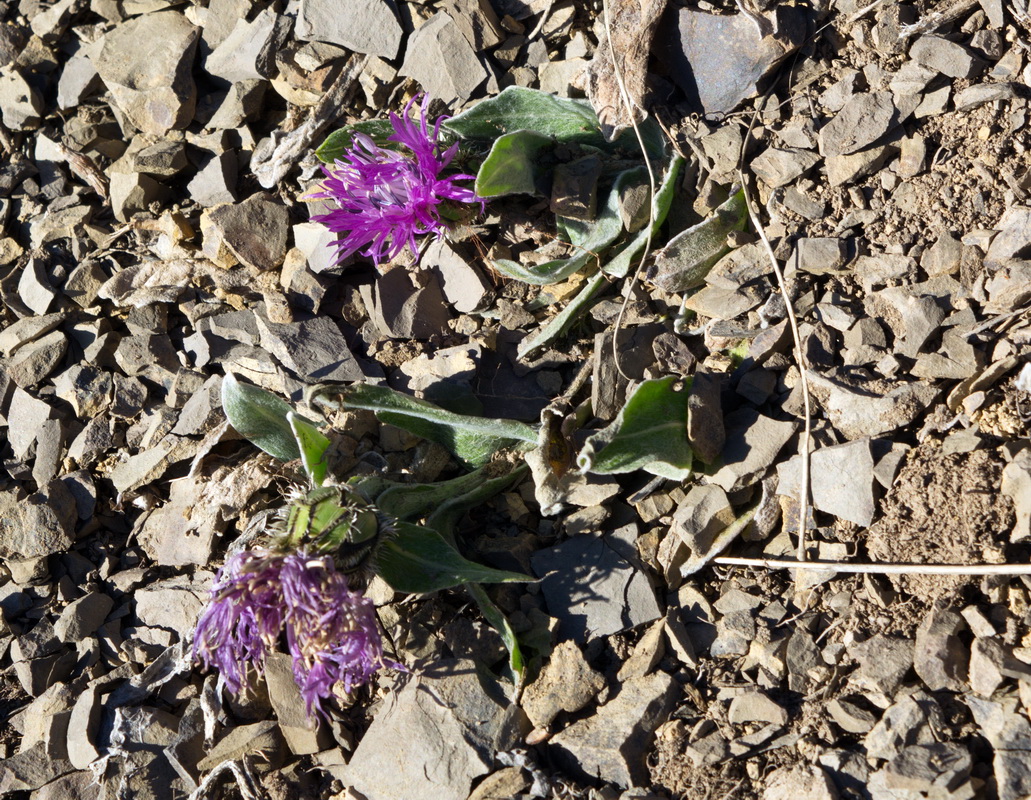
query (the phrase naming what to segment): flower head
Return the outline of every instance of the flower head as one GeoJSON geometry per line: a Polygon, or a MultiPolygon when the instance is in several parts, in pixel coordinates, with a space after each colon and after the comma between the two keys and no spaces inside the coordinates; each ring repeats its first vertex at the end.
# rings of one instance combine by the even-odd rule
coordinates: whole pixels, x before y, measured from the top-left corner
{"type": "Polygon", "coordinates": [[[401,117],[392,112],[389,117],[395,133],[387,138],[410,151],[411,155],[378,146],[373,139],[364,133],[354,133],[351,147],[331,166],[322,166],[326,177],[318,191],[308,196],[333,200],[337,208],[312,218],[344,236],[335,242],[337,263],[356,252],[371,258],[377,265],[393,258],[408,244],[414,254],[419,253],[416,237],[432,233],[441,236],[448,225],[441,218],[440,205],[446,202],[477,203],[483,208],[484,202],[473,190],[458,186],[457,181],[474,179],[473,175],[461,174],[442,177],[442,172],[450,163],[458,147],[457,143],[442,151],[439,141],[440,127],[446,117],[438,118],[431,132],[427,123],[429,96],[424,96],[418,123],[409,116],[417,97],[410,100],[401,117]]]}
{"type": "Polygon", "coordinates": [[[259,549],[233,555],[218,573],[206,608],[199,619],[194,639],[194,655],[207,666],[217,666],[228,688],[236,694],[246,683],[248,666],[261,672],[267,651],[274,648],[283,632],[293,661],[294,676],[309,711],[322,711],[321,700],[343,695],[369,681],[378,669],[386,665],[371,599],[349,589],[346,577],[337,571],[331,557],[310,557],[303,551],[286,554],[259,549]]]}

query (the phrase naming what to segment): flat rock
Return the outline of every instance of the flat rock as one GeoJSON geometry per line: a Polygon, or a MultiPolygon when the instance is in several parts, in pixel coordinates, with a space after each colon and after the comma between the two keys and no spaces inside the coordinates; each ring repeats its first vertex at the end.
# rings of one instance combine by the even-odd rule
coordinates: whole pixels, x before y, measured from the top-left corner
{"type": "MultiPolygon", "coordinates": [[[[258,80],[269,76],[263,74],[259,66],[271,44],[276,30],[278,16],[273,8],[266,8],[249,21],[245,18],[240,18],[228,35],[205,59],[204,68],[207,73],[230,82],[258,80]]],[[[340,15],[346,16],[346,8],[340,8],[340,15]]]]}
{"type": "Polygon", "coordinates": [[[785,186],[795,181],[818,163],[820,159],[818,155],[808,150],[797,148],[775,148],[771,147],[764,151],[749,163],[750,169],[771,188],[777,188],[785,186]]]}
{"type": "Polygon", "coordinates": [[[311,383],[324,382],[346,382],[362,380],[365,374],[352,354],[340,329],[330,317],[322,316],[295,323],[277,323],[269,321],[260,313],[256,318],[262,347],[272,353],[281,363],[292,371],[301,379],[311,383]]]}
{"type": "Polygon", "coordinates": [[[0,493],[0,559],[27,559],[45,556],[62,552],[72,545],[72,522],[59,506],[48,502],[47,497],[39,493],[20,499],[11,491],[0,493]]]}
{"type": "MultiPolygon", "coordinates": [[[[873,521],[876,504],[874,468],[874,461],[869,438],[864,438],[845,444],[818,448],[811,455],[811,497],[814,508],[865,527],[873,521]]],[[[797,456],[778,466],[778,494],[792,496],[797,495],[801,459],[797,456]]]]}
{"type": "Polygon", "coordinates": [[[286,745],[294,755],[310,755],[326,748],[328,736],[324,726],[320,726],[316,720],[308,716],[305,704],[293,673],[292,658],[286,653],[273,652],[266,656],[264,664],[264,677],[268,690],[270,700],[286,745]]]}
{"type": "Polygon", "coordinates": [[[0,74],[0,112],[5,126],[14,131],[30,130],[39,126],[44,109],[43,100],[37,91],[21,74],[18,70],[11,68],[0,74]]]}
{"type": "Polygon", "coordinates": [[[54,330],[38,339],[18,349],[17,353],[2,361],[2,367],[13,382],[24,389],[32,388],[49,376],[61,361],[68,349],[68,339],[64,333],[58,330],[54,330]]]}
{"type": "Polygon", "coordinates": [[[964,46],[939,36],[925,35],[916,39],[910,47],[909,56],[916,62],[951,78],[972,78],[983,68],[984,62],[964,46]]]}
{"type": "Polygon", "coordinates": [[[605,685],[604,676],[592,669],[583,656],[575,641],[565,641],[558,645],[552,652],[539,677],[525,689],[520,704],[535,727],[548,727],[561,711],[576,712],[588,704],[605,685]]]}
{"type": "Polygon", "coordinates": [[[183,14],[173,11],[159,11],[122,22],[106,35],[94,63],[99,74],[112,95],[115,103],[132,124],[144,132],[160,136],[173,129],[184,129],[192,119],[196,101],[196,88],[192,75],[192,64],[201,30],[188,22],[183,14]]]}
{"type": "Polygon", "coordinates": [[[915,642],[914,665],[916,672],[930,691],[963,691],[966,687],[969,652],[959,637],[960,632],[966,629],[966,624],[959,614],[948,610],[932,609],[917,629],[915,642]]]}
{"type": "Polygon", "coordinates": [[[765,776],[765,786],[761,800],[836,800],[839,796],[833,780],[822,767],[816,765],[796,764],[798,765],[780,767],[765,776]]]}
{"type": "Polygon", "coordinates": [[[850,677],[851,683],[861,689],[877,692],[886,696],[892,696],[901,684],[904,677],[914,663],[914,642],[898,637],[878,634],[865,641],[852,645],[848,651],[860,666],[850,677]]]}
{"type": "Polygon", "coordinates": [[[111,172],[109,183],[109,193],[113,213],[118,221],[125,222],[135,214],[147,210],[151,204],[167,196],[167,188],[155,179],[143,173],[127,172],[111,172]]]}
{"type": "Polygon", "coordinates": [[[801,237],[796,241],[794,252],[788,262],[789,269],[798,270],[819,275],[840,271],[847,261],[847,244],[845,240],[835,237],[801,237]]]}
{"type": "Polygon", "coordinates": [[[22,270],[18,282],[18,294],[23,303],[36,315],[46,315],[57,294],[56,290],[52,286],[44,268],[44,260],[37,257],[31,257],[22,270]]]}
{"type": "Polygon", "coordinates": [[[898,152],[898,148],[892,145],[885,144],[871,146],[857,152],[826,157],[825,168],[828,184],[832,187],[848,184],[873,172],[878,169],[893,155],[898,152]]]}
{"type": "Polygon", "coordinates": [[[1019,800],[1031,795],[1031,724],[1026,717],[1017,707],[1016,697],[1007,697],[997,701],[967,695],[966,702],[977,725],[994,750],[993,764],[998,796],[1002,800],[1019,800]]]}
{"type": "Polygon", "coordinates": [[[437,334],[444,335],[448,330],[448,325],[451,315],[436,276],[429,272],[412,273],[403,269],[393,269],[378,278],[373,285],[364,284],[360,287],[362,298],[369,312],[370,319],[380,335],[403,339],[428,339],[437,334]]]}
{"type": "Polygon", "coordinates": [[[182,637],[194,627],[201,610],[206,600],[212,577],[211,572],[197,571],[191,580],[183,577],[166,579],[138,588],[135,593],[135,613],[140,622],[149,627],[166,629],[182,637]]]}
{"type": "Polygon", "coordinates": [[[878,722],[864,739],[868,757],[876,759],[890,760],[896,757],[904,748],[913,745],[936,743],[935,731],[940,730],[944,721],[941,708],[931,696],[921,690],[911,695],[902,698],[888,707],[878,722]]]}
{"type": "Polygon", "coordinates": [[[866,390],[860,390],[810,371],[809,379],[812,391],[825,410],[832,423],[846,438],[853,440],[888,432],[909,424],[934,401],[940,392],[940,388],[927,381],[889,383],[884,381],[880,386],[868,382],[866,390]]]}
{"type": "Polygon", "coordinates": [[[970,752],[960,744],[945,742],[936,742],[932,744],[913,745],[905,748],[880,771],[871,778],[870,786],[871,792],[877,792],[882,787],[896,796],[903,793],[920,796],[931,796],[946,792],[975,791],[968,783],[973,762],[970,752]]]}
{"type": "Polygon", "coordinates": [[[597,713],[566,728],[550,740],[550,748],[556,759],[577,775],[595,777],[624,788],[646,784],[648,775],[645,759],[652,735],[668,717],[679,698],[680,687],[668,673],[658,672],[624,683],[615,697],[598,709],[597,713]]]}
{"type": "Polygon", "coordinates": [[[644,573],[637,569],[627,556],[636,555],[634,546],[626,547],[636,536],[636,526],[631,525],[603,537],[599,535],[577,536],[553,547],[536,552],[531,559],[534,572],[541,578],[541,585],[550,613],[559,619],[561,638],[584,642],[596,636],[605,636],[658,619],[662,615],[653,589],[644,573]]]}
{"type": "Polygon", "coordinates": [[[443,660],[402,684],[399,689],[387,696],[341,774],[342,780],[370,800],[396,800],[403,797],[466,800],[474,780],[492,771],[495,750],[507,750],[506,712],[498,687],[481,679],[473,661],[443,660]]]}
{"type": "Polygon", "coordinates": [[[91,592],[74,601],[64,608],[54,626],[55,632],[61,641],[73,644],[96,633],[114,606],[114,601],[109,595],[99,592],[91,592]]]}
{"type": "MultiPolygon", "coordinates": [[[[321,41],[336,44],[356,52],[394,59],[398,54],[403,31],[398,20],[396,8],[392,0],[357,0],[343,4],[328,0],[301,0],[294,32],[298,39],[305,41],[321,41]]],[[[432,87],[424,83],[424,87],[434,96],[440,96],[432,87]]],[[[413,41],[409,41],[407,52],[411,52],[414,46],[413,41]]]]}
{"type": "Polygon", "coordinates": [[[235,202],[238,173],[238,163],[235,154],[229,151],[216,154],[212,154],[203,159],[200,168],[188,185],[188,194],[200,206],[206,208],[235,202]]]}
{"type": "Polygon", "coordinates": [[[797,47],[805,36],[806,27],[805,14],[799,9],[780,5],[771,13],[762,16],[773,28],[776,35],[764,36],[755,22],[745,14],[723,15],[687,8],[678,9],[677,27],[669,26],[664,43],[672,70],[671,76],[686,94],[692,111],[708,114],[730,113],[745,99],[755,94],[758,84],[782,58],[797,47]]]}
{"type": "Polygon", "coordinates": [[[289,222],[289,213],[285,206],[271,200],[266,194],[258,193],[239,203],[219,205],[206,212],[206,217],[211,227],[205,230],[205,240],[209,234],[217,237],[241,263],[258,270],[268,270],[280,267],[285,257],[289,222]]]}
{"type": "Polygon", "coordinates": [[[431,95],[445,102],[462,104],[468,100],[473,92],[487,77],[487,73],[461,29],[447,12],[439,11],[425,22],[412,34],[407,45],[405,59],[399,71],[400,75],[414,78],[431,95]]]}
{"type": "Polygon", "coordinates": [[[882,320],[893,330],[896,339],[895,346],[897,351],[910,358],[915,358],[926,345],[937,333],[946,316],[946,312],[938,298],[928,295],[920,295],[905,287],[889,287],[873,294],[867,300],[867,306],[871,316],[882,320]]]}
{"type": "Polygon", "coordinates": [[[728,414],[725,421],[727,436],[722,458],[722,465],[710,478],[711,482],[730,492],[752,483],[762,474],[772,467],[777,455],[794,434],[796,425],[789,421],[777,421],[754,410],[745,408],[728,414]]]}
{"type": "Polygon", "coordinates": [[[1031,451],[1026,449],[1018,453],[1003,470],[1000,492],[1012,499],[1016,520],[1010,535],[1010,542],[1022,542],[1031,539],[1031,451]]]}
{"type": "Polygon", "coordinates": [[[786,709],[761,692],[750,692],[733,697],[728,710],[728,719],[731,724],[741,724],[758,722],[767,723],[783,726],[787,723],[788,717],[786,709]]]}
{"type": "Polygon", "coordinates": [[[692,487],[675,511],[671,529],[696,555],[703,556],[708,553],[717,534],[734,521],[735,514],[724,490],[717,485],[697,485],[692,487]]]}
{"type": "Polygon", "coordinates": [[[826,157],[843,156],[853,154],[870,146],[899,122],[899,115],[890,92],[875,92],[855,95],[849,99],[835,117],[822,128],[819,135],[820,151],[826,157]]]}

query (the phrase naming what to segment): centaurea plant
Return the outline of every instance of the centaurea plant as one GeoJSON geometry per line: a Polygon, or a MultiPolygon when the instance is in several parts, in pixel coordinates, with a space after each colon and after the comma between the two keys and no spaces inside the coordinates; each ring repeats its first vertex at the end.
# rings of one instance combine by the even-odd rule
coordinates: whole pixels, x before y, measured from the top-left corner
{"type": "Polygon", "coordinates": [[[408,103],[401,116],[391,112],[390,121],[394,131],[387,139],[407,149],[408,153],[379,146],[371,136],[361,132],[354,132],[350,146],[333,164],[322,166],[325,177],[318,190],[307,196],[331,201],[337,207],[313,218],[341,236],[335,243],[337,264],[356,252],[370,258],[378,265],[395,258],[407,245],[415,256],[419,253],[417,237],[430,234],[442,236],[449,227],[447,204],[478,204],[482,212],[485,202],[472,189],[460,187],[458,181],[473,180],[475,176],[464,174],[444,175],[459,146],[457,142],[444,150],[440,140],[440,127],[446,116],[438,117],[431,131],[427,122],[429,96],[423,95],[420,120],[414,121],[409,114],[418,97],[408,103]]]}

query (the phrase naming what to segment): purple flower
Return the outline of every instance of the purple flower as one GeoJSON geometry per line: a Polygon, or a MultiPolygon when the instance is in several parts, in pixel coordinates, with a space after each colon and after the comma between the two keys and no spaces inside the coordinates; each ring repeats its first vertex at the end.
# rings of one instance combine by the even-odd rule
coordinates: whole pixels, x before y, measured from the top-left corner
{"type": "Polygon", "coordinates": [[[427,125],[428,96],[424,96],[421,106],[422,113],[418,123],[408,115],[417,98],[410,100],[401,117],[391,111],[390,120],[395,132],[387,139],[408,148],[412,156],[380,147],[366,134],[354,133],[351,148],[332,166],[322,166],[326,177],[319,191],[308,196],[332,200],[338,208],[312,218],[324,224],[332,231],[345,235],[332,244],[337,248],[336,263],[359,251],[378,265],[393,258],[407,245],[418,255],[417,236],[435,233],[439,238],[448,227],[441,218],[440,207],[444,202],[478,203],[482,210],[486,202],[472,190],[455,185],[457,181],[474,179],[473,175],[459,174],[442,178],[441,174],[451,161],[458,147],[458,142],[442,152],[439,141],[440,127],[446,117],[438,118],[431,133],[427,125]]]}
{"type": "Polygon", "coordinates": [[[261,549],[233,555],[218,573],[206,607],[199,619],[194,639],[195,657],[207,666],[218,667],[228,688],[236,694],[246,683],[248,666],[261,671],[266,653],[275,647],[283,631],[293,662],[294,675],[310,713],[323,710],[320,701],[345,694],[369,681],[380,667],[393,664],[384,659],[372,601],[348,587],[346,577],[336,570],[331,557],[310,557],[302,551],[284,555],[261,549]]]}

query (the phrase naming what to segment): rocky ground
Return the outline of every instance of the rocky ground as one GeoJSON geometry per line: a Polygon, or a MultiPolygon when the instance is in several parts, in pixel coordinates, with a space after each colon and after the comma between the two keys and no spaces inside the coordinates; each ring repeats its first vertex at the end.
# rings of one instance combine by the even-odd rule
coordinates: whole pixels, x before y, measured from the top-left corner
{"type": "MultiPolygon", "coordinates": [[[[1024,575],[855,574],[728,566],[714,556],[793,557],[803,424],[802,377],[768,255],[751,227],[697,291],[665,292],[662,280],[616,284],[560,344],[526,362],[515,350],[581,286],[583,275],[543,289],[503,279],[489,264],[554,241],[544,201],[491,210],[457,241],[432,246],[418,271],[333,264],[327,236],[301,197],[318,176],[312,149],[335,126],[397,110],[421,88],[452,114],[513,84],[582,98],[604,28],[601,3],[537,0],[182,2],[163,0],[0,1],[0,357],[0,609],[0,796],[16,798],[613,798],[1020,798],[1031,796],[1031,584],[1024,575]],[[624,294],[622,366],[633,377],[692,375],[719,460],[692,481],[592,480],[560,515],[542,516],[529,483],[497,498],[462,523],[470,556],[541,577],[540,583],[491,589],[535,660],[521,696],[497,676],[505,648],[462,591],[404,598],[371,586],[395,654],[411,672],[386,672],[316,728],[304,714],[285,653],[245,697],[228,695],[192,661],[189,636],[228,545],[277,510],[297,473],[260,453],[228,428],[219,401],[226,372],[297,402],[308,383],[370,380],[422,395],[446,382],[476,396],[487,415],[530,420],[584,375],[597,421],[611,420],[628,390],[608,347],[624,294]],[[730,544],[716,535],[761,495],[763,514],[730,544]]],[[[809,558],[883,564],[1017,565],[1031,561],[1031,315],[1030,19],[1019,2],[828,3],[669,3],[653,37],[637,34],[635,2],[612,2],[613,31],[647,69],[647,103],[688,161],[670,231],[708,214],[743,171],[793,298],[814,405],[809,558]]],[[[420,482],[457,474],[443,451],[361,413],[342,419],[345,471],[405,471],[420,482]]]]}

